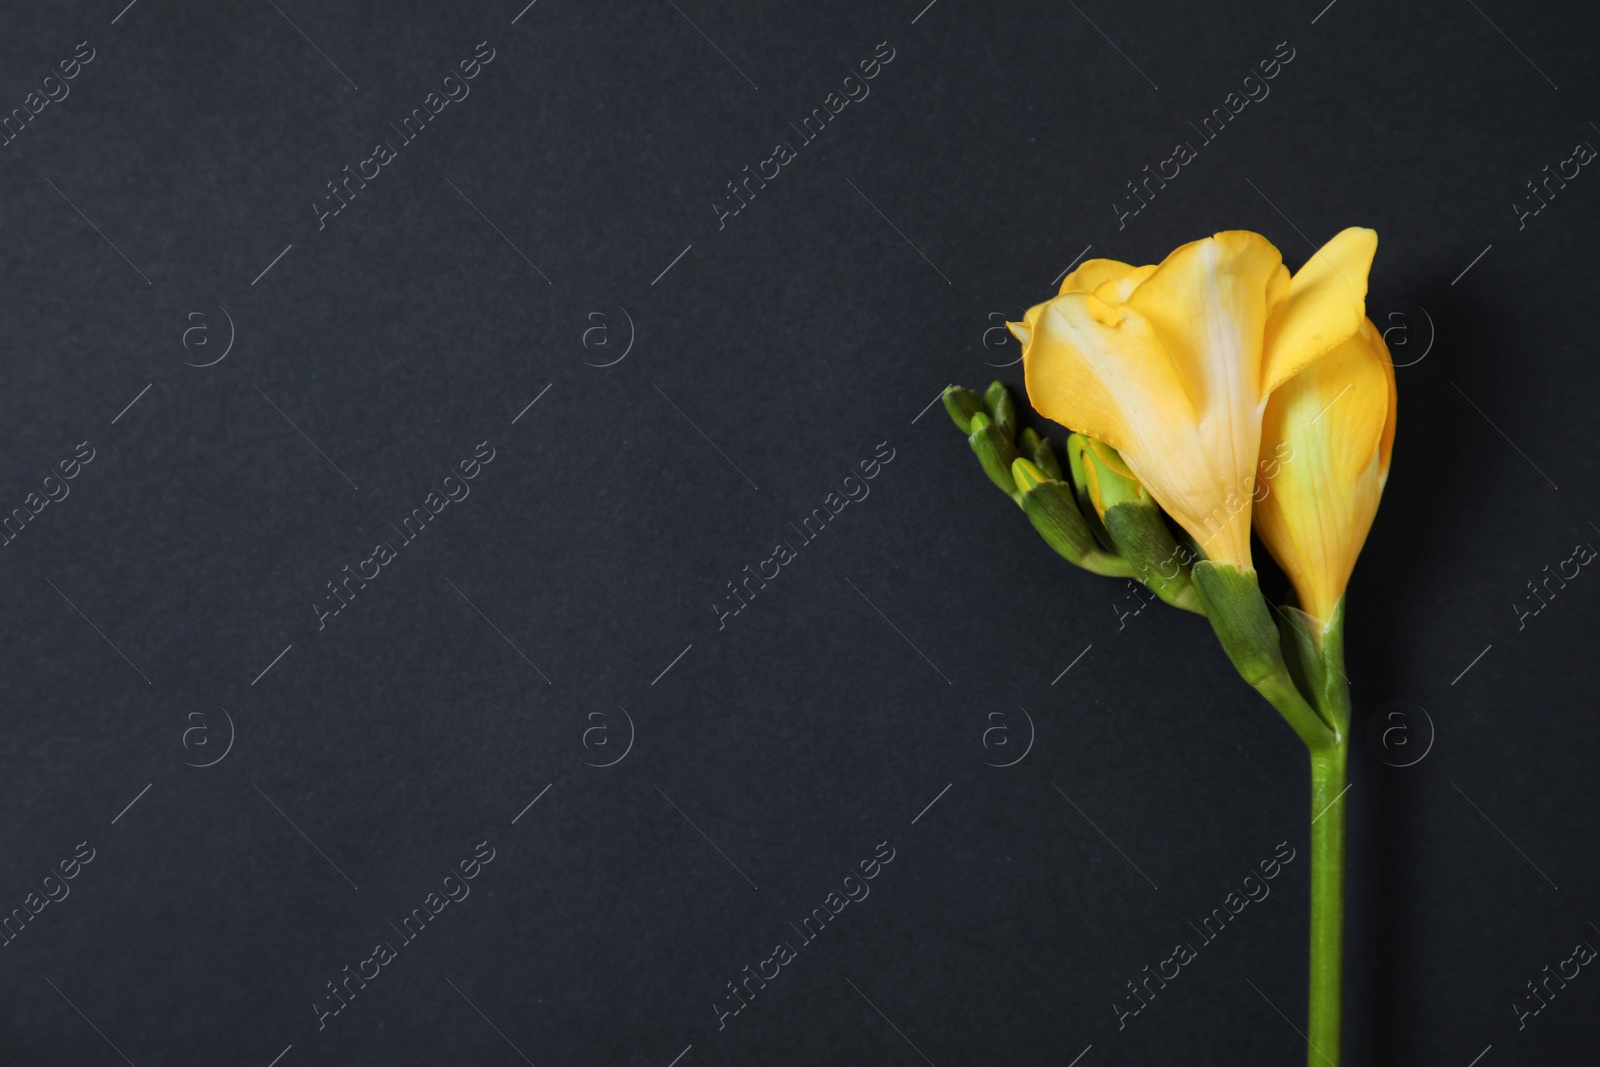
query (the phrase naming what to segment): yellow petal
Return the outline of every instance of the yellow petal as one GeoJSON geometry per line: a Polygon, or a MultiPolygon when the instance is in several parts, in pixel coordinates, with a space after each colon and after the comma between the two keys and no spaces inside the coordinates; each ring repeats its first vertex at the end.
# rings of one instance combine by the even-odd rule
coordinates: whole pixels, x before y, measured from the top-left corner
{"type": "Polygon", "coordinates": [[[1263,492],[1255,507],[1255,529],[1292,582],[1304,611],[1324,622],[1330,621],[1372,524],[1381,495],[1395,424],[1394,377],[1386,349],[1375,327],[1363,317],[1355,334],[1279,388],[1268,401],[1263,427],[1261,461],[1263,492]]]}
{"type": "Polygon", "coordinates": [[[1130,272],[1140,269],[1119,261],[1107,259],[1091,259],[1085,261],[1065,277],[1058,291],[1058,295],[1073,292],[1093,292],[1103,284],[1120,279],[1130,272]]]}
{"type": "Polygon", "coordinates": [[[1266,396],[1321,356],[1355,335],[1365,319],[1364,303],[1371,263],[1376,250],[1377,234],[1370,229],[1351,226],[1330,239],[1292,278],[1287,299],[1267,326],[1267,357],[1263,371],[1261,391],[1266,396]]]}
{"type": "Polygon", "coordinates": [[[1025,342],[1023,359],[1027,392],[1035,409],[1050,419],[1122,451],[1131,449],[1141,433],[1141,423],[1152,419],[1190,423],[1195,419],[1164,348],[1143,316],[1106,304],[1091,293],[1074,291],[1028,310],[1019,336],[1025,342]]]}
{"type": "MultiPolygon", "coordinates": [[[[1177,248],[1127,299],[1128,307],[1146,316],[1165,343],[1192,403],[1202,417],[1213,416],[1235,421],[1243,409],[1255,408],[1249,419],[1259,424],[1260,373],[1267,316],[1284,297],[1289,281],[1278,250],[1262,236],[1248,231],[1228,231],[1177,248]]],[[[1254,441],[1241,443],[1241,459],[1247,445],[1250,455],[1240,468],[1248,472],[1255,463],[1254,441]]]]}
{"type": "Polygon", "coordinates": [[[1397,391],[1392,358],[1380,333],[1368,319],[1363,328],[1369,331],[1375,347],[1381,356],[1388,389],[1388,404],[1386,421],[1379,445],[1379,491],[1385,486],[1389,472],[1396,429],[1397,409],[1397,391]]]}
{"type": "Polygon", "coordinates": [[[1127,301],[1140,284],[1159,269],[1158,265],[1150,265],[1133,269],[1115,279],[1105,281],[1094,290],[1095,295],[1108,304],[1121,304],[1127,301]]]}

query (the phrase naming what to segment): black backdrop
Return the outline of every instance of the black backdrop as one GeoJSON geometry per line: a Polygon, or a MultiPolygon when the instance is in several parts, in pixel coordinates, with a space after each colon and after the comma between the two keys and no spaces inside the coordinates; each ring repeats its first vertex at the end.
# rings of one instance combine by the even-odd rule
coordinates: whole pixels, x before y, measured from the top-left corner
{"type": "Polygon", "coordinates": [[[1528,588],[1595,543],[1593,244],[1600,194],[1574,146],[1595,143],[1594,15],[1573,5],[1312,3],[809,3],[775,7],[693,1],[404,4],[94,2],[10,6],[0,40],[2,365],[0,509],[24,508],[0,557],[5,681],[0,908],[14,917],[0,955],[0,1059],[15,1064],[590,1063],[1292,1063],[1303,1057],[1307,772],[1298,740],[1231,672],[1203,621],[1156,605],[1135,615],[1124,588],[1059,562],[988,483],[933,398],[947,382],[1021,381],[1000,331],[1084,252],[1145,263],[1218,228],[1261,230],[1297,265],[1344,225],[1380,232],[1370,306],[1403,365],[1394,475],[1350,594],[1350,666],[1359,716],[1352,787],[1346,1040],[1351,1064],[1577,1064],[1595,1041],[1600,979],[1581,973],[1537,1014],[1526,984],[1596,942],[1593,656],[1600,592],[1586,569],[1541,603],[1528,588]],[[1213,942],[1195,927],[1280,846],[1295,859],[1213,942]],[[1199,955],[1136,1016],[1127,986],[1187,938],[1199,955]],[[1129,193],[1180,142],[1195,154],[1153,198],[1129,193]],[[782,544],[794,555],[748,602],[728,590],[782,544]],[[733,1015],[745,967],[779,974],[733,1015]],[[1579,168],[1547,203],[1525,183],[1579,168]],[[801,919],[844,908],[809,941],[801,919]]]}

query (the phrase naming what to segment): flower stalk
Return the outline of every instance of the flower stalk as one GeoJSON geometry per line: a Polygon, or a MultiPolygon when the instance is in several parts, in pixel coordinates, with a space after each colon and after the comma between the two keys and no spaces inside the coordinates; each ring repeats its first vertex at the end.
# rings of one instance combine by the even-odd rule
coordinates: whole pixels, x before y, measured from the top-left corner
{"type": "Polygon", "coordinates": [[[1310,833],[1310,930],[1308,1035],[1307,1067],[1339,1067],[1341,1051],[1346,814],[1348,735],[1325,747],[1311,752],[1311,804],[1313,811],[1310,833]]]}
{"type": "Polygon", "coordinates": [[[1318,712],[1330,729],[1331,739],[1310,749],[1311,788],[1310,861],[1311,868],[1308,1039],[1307,1067],[1340,1064],[1341,1045],[1347,789],[1351,708],[1348,679],[1344,675],[1343,636],[1344,608],[1340,599],[1331,622],[1320,627],[1313,618],[1293,609],[1286,630],[1294,630],[1296,659],[1305,666],[1303,683],[1313,692],[1318,712]]]}

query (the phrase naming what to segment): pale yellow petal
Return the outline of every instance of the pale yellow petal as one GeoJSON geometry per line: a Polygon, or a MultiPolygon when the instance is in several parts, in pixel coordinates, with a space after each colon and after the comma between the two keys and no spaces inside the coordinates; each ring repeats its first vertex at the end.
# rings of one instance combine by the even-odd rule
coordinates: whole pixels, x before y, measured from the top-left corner
{"type": "Polygon", "coordinates": [[[1261,388],[1263,395],[1270,393],[1318,358],[1356,334],[1365,317],[1365,299],[1370,268],[1377,245],[1377,234],[1369,228],[1350,227],[1333,237],[1292,277],[1287,299],[1268,323],[1265,361],[1262,369],[1261,388]]]}
{"type": "Polygon", "coordinates": [[[1249,421],[1259,421],[1260,375],[1265,329],[1273,296],[1282,297],[1288,277],[1277,249],[1261,235],[1246,231],[1228,231],[1178,248],[1128,296],[1126,305],[1149,320],[1164,343],[1191,400],[1202,418],[1212,415],[1232,419],[1241,414],[1237,409],[1256,408],[1249,421]]]}
{"type": "Polygon", "coordinates": [[[1378,507],[1394,424],[1393,375],[1381,338],[1365,318],[1354,335],[1279,388],[1269,399],[1263,424],[1261,459],[1263,494],[1255,506],[1255,529],[1293,584],[1304,611],[1326,622],[1343,593],[1378,507]]]}
{"type": "Polygon", "coordinates": [[[1195,415],[1189,449],[1205,454],[1204,464],[1166,451],[1128,456],[1129,463],[1162,505],[1188,531],[1211,560],[1250,566],[1249,537],[1264,398],[1259,391],[1266,322],[1288,293],[1289,277],[1277,249],[1258,233],[1229,231],[1178,248],[1128,296],[1126,307],[1148,318],[1167,351],[1195,415]],[[1153,467],[1172,468],[1158,476],[1153,467]]]}

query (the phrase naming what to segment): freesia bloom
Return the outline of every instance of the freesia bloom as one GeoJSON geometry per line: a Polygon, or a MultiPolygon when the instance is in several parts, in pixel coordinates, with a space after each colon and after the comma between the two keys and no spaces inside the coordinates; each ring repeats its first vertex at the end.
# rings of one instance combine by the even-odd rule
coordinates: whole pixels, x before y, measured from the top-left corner
{"type": "Polygon", "coordinates": [[[1137,267],[1111,260],[1089,260],[1065,278],[1058,296],[1029,310],[1021,323],[1008,324],[1022,344],[1027,391],[1035,408],[1047,417],[1116,448],[1134,475],[1212,561],[1252,571],[1249,539],[1266,404],[1273,391],[1356,334],[1365,320],[1364,297],[1377,236],[1369,229],[1350,228],[1335,236],[1291,279],[1278,250],[1262,236],[1248,231],[1227,231],[1177,248],[1159,265],[1137,267]]]}
{"type": "Polygon", "coordinates": [[[1283,385],[1269,398],[1263,426],[1263,455],[1274,451],[1286,461],[1262,465],[1265,494],[1256,507],[1256,531],[1293,583],[1301,608],[1326,628],[1334,619],[1335,611],[1373,521],[1389,469],[1396,424],[1396,391],[1393,367],[1382,336],[1366,318],[1350,338],[1283,385]]]}

